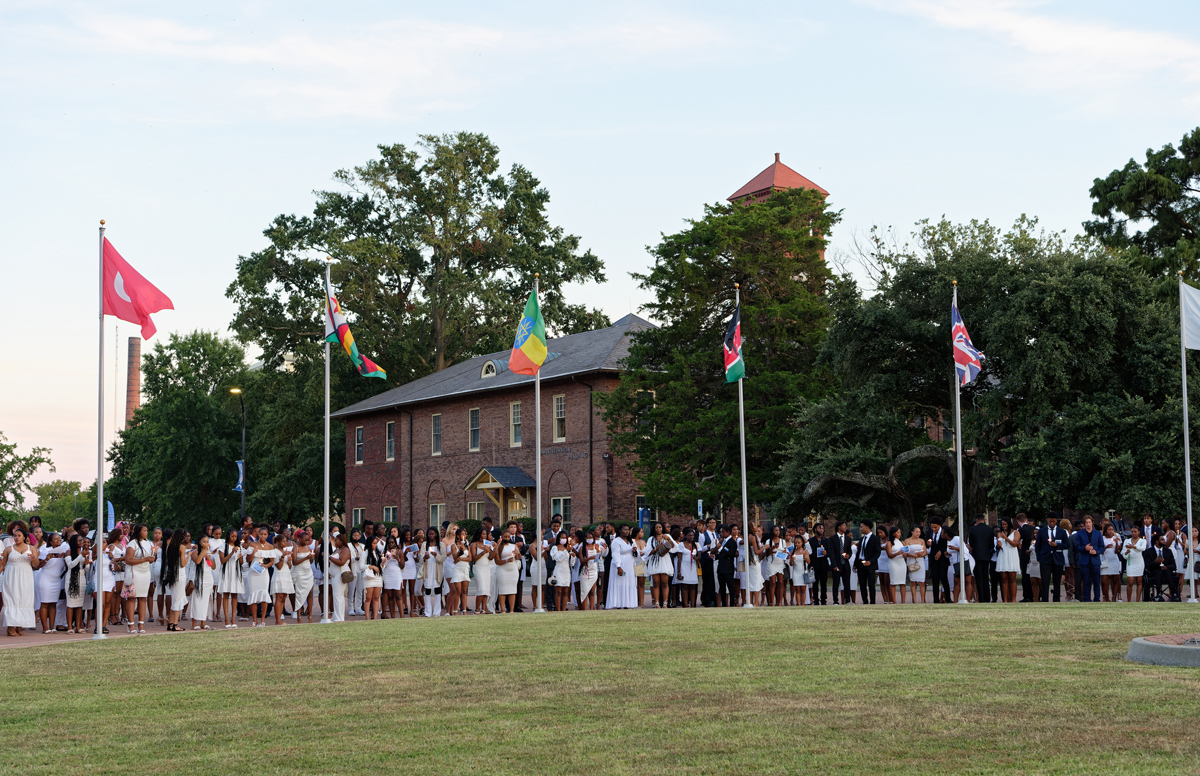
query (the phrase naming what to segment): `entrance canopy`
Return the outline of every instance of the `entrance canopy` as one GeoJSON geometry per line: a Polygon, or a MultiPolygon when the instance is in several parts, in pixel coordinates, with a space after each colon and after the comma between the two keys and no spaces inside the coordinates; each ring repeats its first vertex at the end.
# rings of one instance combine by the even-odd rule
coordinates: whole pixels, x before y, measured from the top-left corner
{"type": "Polygon", "coordinates": [[[507,521],[517,510],[508,508],[508,496],[514,498],[522,508],[523,516],[530,515],[530,491],[536,488],[536,480],[519,467],[491,466],[484,468],[467,483],[463,491],[478,490],[483,491],[498,509],[501,522],[507,521]]]}

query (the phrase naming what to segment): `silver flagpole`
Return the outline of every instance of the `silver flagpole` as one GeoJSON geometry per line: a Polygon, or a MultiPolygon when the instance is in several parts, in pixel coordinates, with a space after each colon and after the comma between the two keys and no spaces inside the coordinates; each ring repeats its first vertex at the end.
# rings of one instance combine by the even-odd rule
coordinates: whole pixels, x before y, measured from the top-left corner
{"type": "MultiPolygon", "coordinates": [[[[965,560],[967,549],[964,532],[964,507],[963,484],[961,417],[960,401],[961,383],[958,377],[956,368],[955,376],[956,446],[957,472],[957,486],[959,527],[958,531],[960,543],[960,568],[959,572],[960,592],[958,603],[962,604],[969,603],[966,594],[965,569],[966,565],[965,560]]],[[[953,306],[957,310],[957,280],[953,284],[953,306]]]]}
{"type": "MultiPolygon", "coordinates": [[[[743,523],[743,541],[746,547],[747,563],[749,563],[749,541],[748,518],[749,511],[746,464],[745,428],[744,417],[743,378],[739,377],[738,382],[740,451],[741,457],[741,487],[743,523]]],[[[735,310],[740,311],[740,284],[735,283],[735,310]]],[[[748,594],[743,608],[755,608],[750,602],[750,597],[748,594]]]]}
{"type": "MultiPolygon", "coordinates": [[[[325,368],[325,407],[324,430],[324,510],[323,530],[324,541],[323,567],[322,616],[320,623],[330,623],[329,606],[330,565],[329,557],[330,547],[329,543],[330,473],[330,345],[327,339],[324,344],[325,368]]],[[[330,259],[326,256],[325,281],[326,299],[324,305],[326,320],[330,317],[329,303],[330,259]]]]}
{"type": "Polygon", "coordinates": [[[104,593],[103,572],[104,538],[104,511],[103,450],[104,428],[103,420],[104,408],[104,317],[103,306],[104,284],[104,260],[105,222],[102,218],[99,229],[99,305],[98,418],[97,475],[97,520],[95,529],[97,553],[96,558],[94,584],[95,608],[95,631],[94,640],[106,639],[103,607],[104,593]]]}
{"type": "MultiPolygon", "coordinates": [[[[540,394],[540,366],[535,374],[535,458],[535,476],[537,484],[535,496],[536,512],[536,524],[534,574],[533,586],[538,590],[538,606],[534,609],[534,613],[544,613],[546,587],[542,582],[542,518],[541,506],[542,502],[542,474],[540,409],[541,405],[540,394]]],[[[534,293],[537,300],[539,287],[539,273],[535,273],[535,282],[534,293]]]]}
{"type": "MultiPolygon", "coordinates": [[[[1184,450],[1185,462],[1185,477],[1187,524],[1186,546],[1188,569],[1194,569],[1194,550],[1192,546],[1192,493],[1190,463],[1190,428],[1189,423],[1186,352],[1187,348],[1185,332],[1183,274],[1182,270],[1178,272],[1180,316],[1181,360],[1184,450]]],[[[1193,570],[1190,583],[1190,603],[1197,603],[1195,575],[1193,570]]]]}

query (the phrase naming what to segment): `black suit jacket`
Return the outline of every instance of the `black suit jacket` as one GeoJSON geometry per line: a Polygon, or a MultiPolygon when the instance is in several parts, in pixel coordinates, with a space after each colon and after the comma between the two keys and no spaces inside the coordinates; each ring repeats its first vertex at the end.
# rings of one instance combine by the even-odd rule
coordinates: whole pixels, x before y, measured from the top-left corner
{"type": "Polygon", "coordinates": [[[878,536],[872,533],[860,539],[859,546],[859,552],[855,559],[855,567],[859,569],[879,570],[879,558],[881,554],[881,545],[878,536]],[[863,561],[870,561],[870,566],[863,566],[863,561]]]}
{"type": "Polygon", "coordinates": [[[736,571],[736,561],[738,553],[738,547],[737,542],[732,536],[723,541],[718,539],[719,545],[717,552],[717,573],[724,575],[733,575],[736,571]]]}
{"type": "Polygon", "coordinates": [[[844,534],[840,536],[836,533],[827,539],[825,544],[829,562],[831,568],[840,570],[848,565],[848,559],[842,557],[842,553],[850,553],[850,549],[853,541],[849,533],[844,534]]]}
{"type": "Polygon", "coordinates": [[[1036,533],[1035,527],[1031,523],[1026,523],[1017,529],[1020,536],[1020,551],[1023,557],[1028,556],[1031,544],[1036,533]]]}
{"type": "Polygon", "coordinates": [[[1157,554],[1157,548],[1152,548],[1145,553],[1146,568],[1154,572],[1161,571],[1169,573],[1177,573],[1176,565],[1174,555],[1170,548],[1162,548],[1163,557],[1160,563],[1157,554]]]}
{"type": "Polygon", "coordinates": [[[934,565],[948,564],[948,543],[949,537],[947,532],[943,526],[939,536],[935,530],[931,530],[929,538],[930,544],[928,551],[929,564],[934,565]],[[940,560],[935,558],[936,554],[942,553],[940,560]]]}
{"type": "Polygon", "coordinates": [[[813,535],[808,541],[808,545],[810,556],[810,565],[815,569],[828,570],[829,566],[829,558],[827,548],[825,557],[818,557],[817,552],[818,548],[825,548],[825,539],[820,539],[813,535]]]}
{"type": "Polygon", "coordinates": [[[977,565],[980,560],[990,561],[991,555],[995,548],[994,529],[986,523],[979,523],[971,526],[968,532],[968,544],[969,550],[976,559],[977,565]]]}

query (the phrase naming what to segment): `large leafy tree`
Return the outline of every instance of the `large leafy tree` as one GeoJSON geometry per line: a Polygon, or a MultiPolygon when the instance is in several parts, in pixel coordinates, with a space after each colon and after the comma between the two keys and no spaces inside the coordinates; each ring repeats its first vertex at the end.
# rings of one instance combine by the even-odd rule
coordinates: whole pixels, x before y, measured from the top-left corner
{"type": "Polygon", "coordinates": [[[48,529],[59,529],[71,523],[76,516],[90,516],[87,511],[80,512],[78,498],[82,492],[81,482],[56,479],[51,481],[33,485],[33,491],[38,495],[37,513],[42,519],[43,526],[48,529]]]}
{"type": "Polygon", "coordinates": [[[104,493],[124,517],[164,526],[195,528],[206,522],[229,522],[238,512],[238,496],[232,489],[237,481],[234,461],[241,457],[240,440],[241,420],[237,400],[230,395],[229,387],[248,385],[243,350],[237,343],[222,339],[212,333],[199,331],[185,336],[172,334],[166,344],[159,342],[143,362],[143,389],[146,400],[112,451],[113,475],[104,493]]]}
{"type": "Polygon", "coordinates": [[[1159,150],[1147,149],[1145,164],[1140,164],[1132,159],[1122,168],[1094,181],[1089,194],[1095,201],[1091,210],[1097,219],[1084,223],[1085,230],[1109,247],[1129,250],[1134,260],[1154,277],[1165,278],[1182,269],[1189,280],[1200,281],[1200,126],[1183,137],[1177,149],[1169,143],[1159,150]]]}
{"type": "Polygon", "coordinates": [[[822,298],[828,276],[823,254],[828,234],[839,218],[816,192],[800,189],[781,192],[758,204],[718,204],[705,207],[705,215],[651,249],[654,262],[649,272],[633,276],[654,298],[645,308],[662,326],[636,334],[626,363],[629,370],[614,391],[600,399],[615,452],[629,456],[653,507],[690,514],[699,498],[711,506],[738,507],[741,503],[737,386],[724,381],[722,342],[735,302],[735,283],[741,289],[743,350],[748,374],[744,382],[749,499],[757,504],[777,500],[777,473],[794,403],[802,397],[818,398],[827,384],[813,369],[829,316],[822,298]]]}
{"type": "Polygon", "coordinates": [[[1151,280],[1137,265],[1085,238],[1066,243],[1060,235],[1039,233],[1033,220],[1021,219],[1007,234],[984,222],[923,224],[915,248],[877,245],[870,258],[879,273],[876,293],[865,300],[848,280],[831,297],[835,318],[821,358],[840,380],[845,394],[799,406],[796,431],[782,475],[785,501],[806,508],[862,508],[890,518],[908,519],[928,502],[944,515],[957,510],[950,444],[953,420],[954,394],[949,322],[952,281],[958,280],[959,304],[975,345],[987,354],[980,377],[962,390],[965,500],[968,513],[995,506],[1008,511],[1024,508],[1174,508],[1182,499],[1182,463],[1176,363],[1178,348],[1176,313],[1154,297],[1151,280]],[[937,429],[931,436],[923,428],[931,420],[937,429]]]}
{"type": "Polygon", "coordinates": [[[51,452],[48,448],[33,447],[27,455],[19,455],[16,443],[8,443],[0,432],[0,509],[10,512],[19,513],[23,511],[28,494],[34,492],[28,481],[42,466],[46,466],[50,472],[54,472],[55,468],[49,456],[51,452]]]}

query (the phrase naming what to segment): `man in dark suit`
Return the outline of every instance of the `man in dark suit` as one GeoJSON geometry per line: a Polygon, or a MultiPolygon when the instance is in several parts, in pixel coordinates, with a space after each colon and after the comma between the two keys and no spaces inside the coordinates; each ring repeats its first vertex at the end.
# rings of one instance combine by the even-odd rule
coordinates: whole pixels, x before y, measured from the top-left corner
{"type": "Polygon", "coordinates": [[[1029,522],[1026,513],[1018,513],[1016,517],[1017,527],[1020,538],[1019,557],[1022,588],[1022,595],[1021,602],[1029,602],[1033,601],[1031,577],[1028,572],[1028,565],[1030,558],[1030,548],[1036,533],[1035,527],[1029,522]]]}
{"type": "Polygon", "coordinates": [[[849,604],[850,596],[850,576],[851,570],[849,561],[852,545],[852,538],[846,531],[847,525],[845,521],[838,521],[835,527],[835,533],[827,540],[826,549],[830,566],[830,573],[833,578],[833,593],[834,605],[839,605],[839,587],[842,591],[841,604],[849,604]]]}
{"type": "MultiPolygon", "coordinates": [[[[547,584],[542,586],[542,591],[544,607],[547,611],[555,611],[554,596],[554,586],[549,584],[549,580],[554,573],[555,563],[548,555],[542,561],[545,565],[547,584]]],[[[562,517],[556,513],[552,518],[550,528],[545,530],[543,536],[543,547],[554,547],[557,542],[557,534],[562,530],[562,517]]]]}
{"type": "Polygon", "coordinates": [[[949,562],[948,551],[948,543],[949,537],[943,526],[943,519],[938,516],[933,516],[930,520],[930,533],[928,541],[929,573],[933,577],[929,582],[932,588],[934,603],[952,603],[952,597],[948,577],[949,562]]]}
{"type": "MultiPolygon", "coordinates": [[[[807,541],[810,555],[810,565],[814,573],[814,584],[811,591],[813,605],[827,605],[827,580],[830,570],[830,564],[828,554],[825,547],[824,524],[818,521],[813,528],[813,536],[807,541]]],[[[835,600],[837,590],[835,581],[835,600]]]]}
{"type": "Polygon", "coordinates": [[[701,606],[706,607],[712,607],[717,605],[717,572],[714,573],[714,558],[717,552],[718,544],[723,541],[725,535],[718,536],[716,519],[709,519],[698,533],[696,541],[699,556],[701,571],[701,606]]]}
{"type": "Polygon", "coordinates": [[[977,595],[979,603],[987,603],[991,602],[989,578],[992,554],[995,550],[995,540],[993,528],[986,523],[986,515],[979,513],[974,516],[973,522],[968,531],[968,548],[975,562],[974,572],[977,595]]]}
{"type": "Polygon", "coordinates": [[[1073,537],[1079,580],[1076,591],[1076,598],[1083,602],[1101,602],[1100,574],[1101,558],[1104,552],[1103,534],[1094,527],[1092,515],[1085,516],[1083,527],[1073,537]]]}
{"type": "Polygon", "coordinates": [[[862,603],[874,605],[876,601],[876,593],[875,580],[881,549],[879,538],[875,535],[872,521],[863,520],[860,524],[860,536],[855,564],[858,574],[859,590],[862,596],[862,603]]]}
{"type": "Polygon", "coordinates": [[[1142,553],[1146,571],[1144,576],[1143,595],[1143,602],[1152,601],[1150,581],[1154,579],[1149,570],[1156,556],[1156,546],[1158,537],[1162,535],[1161,528],[1154,526],[1152,516],[1145,512],[1139,525],[1142,536],[1146,541],[1146,548],[1142,553]]]}
{"type": "Polygon", "coordinates": [[[736,600],[730,600],[733,593],[734,587],[738,549],[738,542],[732,535],[729,526],[722,525],[720,531],[720,538],[717,545],[715,566],[718,583],[715,596],[716,602],[725,607],[738,604],[736,600]]]}
{"type": "Polygon", "coordinates": [[[1040,594],[1040,602],[1050,601],[1051,585],[1053,588],[1053,602],[1060,602],[1060,587],[1065,561],[1063,552],[1069,539],[1065,530],[1057,527],[1058,517],[1056,513],[1048,513],[1047,524],[1038,530],[1037,539],[1037,554],[1041,569],[1043,583],[1040,594]]]}
{"type": "Polygon", "coordinates": [[[1160,602],[1164,600],[1162,589],[1165,584],[1168,588],[1170,601],[1178,602],[1180,598],[1176,565],[1174,555],[1168,547],[1166,537],[1161,534],[1156,539],[1154,547],[1148,551],[1146,570],[1147,588],[1154,587],[1154,593],[1148,600],[1160,602]]]}

